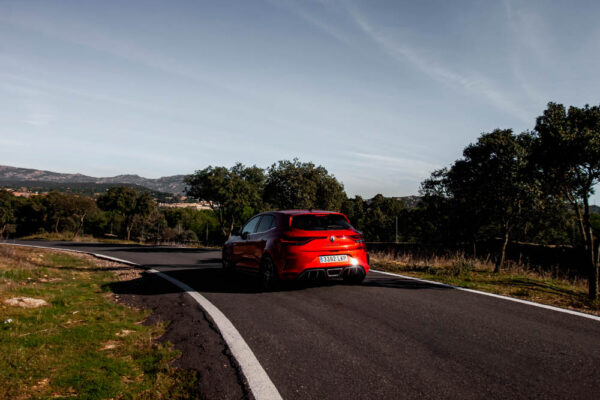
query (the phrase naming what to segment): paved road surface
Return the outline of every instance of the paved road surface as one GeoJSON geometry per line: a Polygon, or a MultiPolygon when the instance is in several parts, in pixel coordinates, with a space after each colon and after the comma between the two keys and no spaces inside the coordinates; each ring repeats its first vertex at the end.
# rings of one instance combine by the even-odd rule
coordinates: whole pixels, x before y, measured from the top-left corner
{"type": "Polygon", "coordinates": [[[38,242],[38,244],[95,252],[136,262],[165,272],[195,288],[221,310],[239,330],[285,399],[458,398],[559,398],[600,399],[600,322],[531,306],[375,273],[371,273],[362,285],[287,286],[278,292],[261,293],[243,276],[228,281],[220,269],[220,252],[191,249],[157,248],[95,244],[38,242]]]}

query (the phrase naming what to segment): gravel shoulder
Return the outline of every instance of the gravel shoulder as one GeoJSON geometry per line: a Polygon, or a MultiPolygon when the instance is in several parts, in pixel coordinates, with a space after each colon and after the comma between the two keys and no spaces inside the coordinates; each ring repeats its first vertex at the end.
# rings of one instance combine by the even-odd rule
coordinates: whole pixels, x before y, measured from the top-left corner
{"type": "Polygon", "coordinates": [[[168,323],[165,333],[157,340],[172,343],[175,349],[181,351],[181,356],[174,362],[174,366],[197,371],[197,388],[202,397],[208,399],[247,399],[252,397],[246,383],[226,345],[209,318],[193,299],[165,280],[141,269],[131,268],[132,273],[129,279],[121,280],[110,285],[111,290],[114,294],[116,301],[126,306],[153,311],[143,324],[168,323]]]}

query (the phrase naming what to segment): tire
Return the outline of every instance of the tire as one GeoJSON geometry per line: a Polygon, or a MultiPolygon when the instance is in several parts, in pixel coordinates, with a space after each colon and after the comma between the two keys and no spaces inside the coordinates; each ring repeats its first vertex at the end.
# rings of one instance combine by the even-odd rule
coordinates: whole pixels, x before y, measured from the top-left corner
{"type": "Polygon", "coordinates": [[[261,290],[266,291],[271,291],[277,286],[278,280],[277,272],[273,261],[270,256],[265,256],[262,261],[260,267],[259,274],[260,282],[260,286],[261,290]]]}
{"type": "Polygon", "coordinates": [[[233,265],[231,263],[227,249],[224,248],[222,252],[222,268],[225,272],[230,273],[233,267],[233,265]]]}

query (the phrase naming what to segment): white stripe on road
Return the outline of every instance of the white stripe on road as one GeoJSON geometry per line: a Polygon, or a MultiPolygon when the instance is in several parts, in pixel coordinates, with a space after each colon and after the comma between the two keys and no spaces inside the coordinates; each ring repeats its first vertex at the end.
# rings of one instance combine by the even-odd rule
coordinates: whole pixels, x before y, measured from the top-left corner
{"type": "Polygon", "coordinates": [[[148,271],[162,277],[182,289],[198,302],[203,309],[208,313],[217,326],[228,346],[231,352],[240,366],[244,375],[247,379],[252,393],[257,400],[266,399],[281,399],[280,394],[239,332],[227,317],[215,306],[202,295],[182,282],[166,274],[150,268],[148,271]]]}
{"type": "Polygon", "coordinates": [[[600,321],[600,317],[593,315],[571,310],[543,304],[496,294],[484,292],[466,288],[451,285],[434,281],[426,280],[414,277],[382,271],[371,269],[369,270],[372,272],[398,277],[405,279],[418,281],[435,285],[454,289],[458,290],[492,297],[515,302],[537,307],[574,315],[598,321],[600,321]]]}
{"type": "MultiPolygon", "coordinates": [[[[188,285],[164,273],[154,269],[145,269],[151,273],[157,275],[177,286],[194,299],[205,311],[212,319],[228,346],[233,356],[239,365],[247,381],[252,393],[257,400],[280,400],[282,398],[277,389],[261,365],[252,351],[239,332],[227,317],[215,306],[207,299],[188,285]]],[[[78,250],[31,245],[8,243],[1,243],[18,246],[50,249],[68,251],[79,253],[89,254],[98,258],[113,261],[143,268],[142,265],[129,261],[113,257],[95,253],[78,250]]]]}

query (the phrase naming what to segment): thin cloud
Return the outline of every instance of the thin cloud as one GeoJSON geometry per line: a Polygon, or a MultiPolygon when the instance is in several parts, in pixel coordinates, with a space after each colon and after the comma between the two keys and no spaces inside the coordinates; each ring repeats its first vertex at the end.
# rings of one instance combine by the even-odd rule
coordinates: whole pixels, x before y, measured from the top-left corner
{"type": "Polygon", "coordinates": [[[512,71],[523,92],[537,105],[544,105],[548,98],[530,83],[532,81],[527,78],[523,68],[523,54],[528,55],[526,63],[531,63],[532,58],[539,64],[544,65],[544,70],[556,63],[550,61],[548,45],[543,37],[547,35],[541,33],[539,28],[541,24],[539,17],[530,15],[514,9],[510,0],[505,0],[504,3],[508,30],[513,34],[514,44],[510,61],[512,71]],[[531,57],[532,53],[536,56],[531,57]]]}
{"type": "MultiPolygon", "coordinates": [[[[288,0],[265,0],[270,4],[279,8],[284,9],[290,12],[306,22],[322,31],[342,43],[351,47],[355,47],[354,42],[347,37],[345,33],[334,27],[329,23],[318,17],[308,12],[301,7],[296,2],[288,0]]],[[[323,6],[327,5],[324,2],[319,2],[323,6]]]]}
{"type": "Polygon", "coordinates": [[[412,158],[408,157],[396,157],[387,155],[352,151],[344,152],[351,157],[354,161],[358,159],[362,160],[363,166],[372,166],[375,161],[378,168],[383,165],[387,171],[392,171],[401,172],[405,178],[417,179],[421,179],[426,177],[433,171],[440,168],[440,165],[412,158]]]}
{"type": "Polygon", "coordinates": [[[356,10],[352,8],[348,8],[348,13],[356,25],[366,35],[373,41],[391,57],[402,64],[407,61],[419,70],[440,82],[457,86],[484,97],[495,106],[505,111],[526,122],[530,122],[531,118],[530,114],[525,112],[503,93],[496,88],[486,79],[482,77],[473,77],[460,74],[445,66],[428,59],[422,56],[412,47],[404,43],[399,42],[391,38],[375,28],[356,10]]]}
{"type": "Polygon", "coordinates": [[[167,74],[187,79],[214,89],[235,92],[235,88],[222,82],[217,83],[212,79],[207,79],[198,72],[197,66],[192,67],[180,62],[165,55],[154,52],[122,37],[116,37],[90,25],[73,20],[65,21],[52,21],[44,16],[13,12],[8,15],[0,15],[0,21],[15,26],[53,38],[82,46],[157,70],[167,74]]]}

